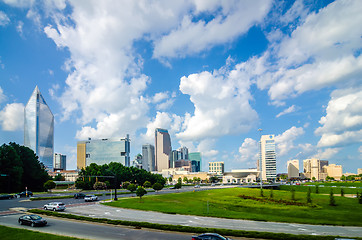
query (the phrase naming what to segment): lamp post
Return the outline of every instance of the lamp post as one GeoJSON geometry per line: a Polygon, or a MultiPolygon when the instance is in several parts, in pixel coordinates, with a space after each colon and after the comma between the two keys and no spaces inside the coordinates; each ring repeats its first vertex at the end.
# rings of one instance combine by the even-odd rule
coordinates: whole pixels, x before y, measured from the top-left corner
{"type": "Polygon", "coordinates": [[[258,130],[260,134],[259,147],[259,162],[260,178],[260,187],[262,190],[262,183],[263,179],[262,170],[263,166],[262,161],[261,143],[262,130],[260,127],[258,130]]]}

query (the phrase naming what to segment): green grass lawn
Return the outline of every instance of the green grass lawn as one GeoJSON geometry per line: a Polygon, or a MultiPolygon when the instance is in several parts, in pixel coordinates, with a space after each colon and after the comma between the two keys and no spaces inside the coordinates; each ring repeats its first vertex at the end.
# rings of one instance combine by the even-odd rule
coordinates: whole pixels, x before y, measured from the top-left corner
{"type": "Polygon", "coordinates": [[[362,189],[358,183],[354,183],[353,185],[344,185],[346,184],[345,182],[343,186],[341,182],[340,184],[334,183],[320,183],[314,184],[310,183],[309,185],[280,185],[280,190],[284,190],[289,191],[292,189],[294,189],[299,192],[307,192],[310,187],[313,194],[314,193],[316,192],[316,185],[318,185],[318,190],[320,194],[329,194],[331,190],[331,188],[335,195],[336,194],[340,194],[341,192],[341,188],[343,188],[344,194],[352,194],[356,195],[358,190],[359,193],[362,193],[362,189]]]}
{"type": "Polygon", "coordinates": [[[47,240],[65,240],[78,239],[80,238],[68,237],[62,236],[44,233],[28,230],[16,228],[12,228],[0,225],[0,237],[3,240],[26,239],[47,240]]]}
{"type": "MultiPolygon", "coordinates": [[[[295,198],[297,203],[302,203],[302,206],[290,205],[267,200],[270,195],[270,190],[264,190],[264,201],[259,201],[252,199],[244,199],[239,196],[242,195],[260,198],[260,189],[230,188],[228,189],[218,189],[205,191],[178,193],[144,196],[141,201],[137,198],[121,199],[115,202],[105,203],[107,205],[117,207],[156,211],[173,214],[181,214],[227,218],[238,219],[245,219],[263,221],[290,222],[298,223],[319,224],[339,225],[362,226],[361,218],[362,204],[358,204],[358,200],[351,198],[335,196],[337,206],[329,206],[329,196],[321,194],[311,194],[312,205],[306,203],[306,192],[295,192],[295,198]]],[[[274,200],[283,200],[292,204],[291,193],[289,191],[273,190],[274,200]]]]}

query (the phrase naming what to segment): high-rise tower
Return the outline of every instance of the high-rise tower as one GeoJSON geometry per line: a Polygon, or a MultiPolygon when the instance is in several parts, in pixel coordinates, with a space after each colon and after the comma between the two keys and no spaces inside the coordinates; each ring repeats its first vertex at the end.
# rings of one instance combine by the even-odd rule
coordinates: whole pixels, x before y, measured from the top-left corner
{"type": "Polygon", "coordinates": [[[259,147],[260,147],[259,161],[258,166],[258,171],[261,171],[261,174],[260,178],[264,181],[271,180],[275,180],[276,178],[276,161],[275,144],[274,135],[262,135],[260,141],[259,147]]]}
{"type": "Polygon", "coordinates": [[[142,154],[143,156],[142,161],[142,165],[143,169],[147,170],[148,171],[155,171],[155,149],[153,145],[149,144],[144,144],[146,145],[142,145],[142,154]]]}
{"type": "Polygon", "coordinates": [[[36,86],[28,102],[25,107],[24,112],[24,146],[31,148],[35,152],[39,158],[39,161],[44,164],[47,170],[53,171],[54,136],[54,117],[50,109],[46,103],[44,99],[37,86],[36,86]]]}
{"type": "Polygon", "coordinates": [[[172,150],[170,136],[167,130],[166,129],[156,128],[155,131],[155,150],[156,170],[158,171],[162,171],[162,169],[168,169],[169,167],[169,158],[172,150]]]}

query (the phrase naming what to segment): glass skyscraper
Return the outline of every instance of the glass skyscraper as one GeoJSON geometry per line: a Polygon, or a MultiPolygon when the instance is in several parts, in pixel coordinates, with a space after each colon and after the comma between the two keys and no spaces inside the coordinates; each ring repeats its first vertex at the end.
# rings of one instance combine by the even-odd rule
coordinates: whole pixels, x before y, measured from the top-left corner
{"type": "Polygon", "coordinates": [[[259,145],[260,149],[259,159],[258,166],[258,170],[261,171],[261,177],[263,181],[272,180],[273,182],[276,178],[276,161],[275,142],[274,135],[262,135],[260,141],[259,145]]]}
{"type": "Polygon", "coordinates": [[[201,170],[201,153],[199,152],[193,152],[188,154],[188,157],[192,164],[192,172],[200,172],[201,170]]]}
{"type": "Polygon", "coordinates": [[[144,144],[146,145],[142,145],[142,152],[143,156],[142,161],[142,165],[143,169],[147,170],[148,171],[155,171],[155,149],[153,145],[149,144],[144,144]]]}
{"type": "Polygon", "coordinates": [[[36,86],[28,102],[25,107],[24,112],[24,146],[31,148],[35,152],[39,158],[39,161],[44,164],[47,170],[53,171],[54,136],[54,117],[50,109],[46,103],[44,99],[37,86],[36,86]]]}

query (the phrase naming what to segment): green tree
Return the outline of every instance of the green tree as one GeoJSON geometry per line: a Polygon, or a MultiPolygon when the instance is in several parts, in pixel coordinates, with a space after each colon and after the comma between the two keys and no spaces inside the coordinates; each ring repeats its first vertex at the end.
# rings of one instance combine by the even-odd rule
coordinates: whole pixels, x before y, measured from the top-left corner
{"type": "Polygon", "coordinates": [[[180,176],[177,181],[178,183],[182,183],[182,180],[180,176]]]}
{"type": "Polygon", "coordinates": [[[183,178],[183,182],[186,183],[188,182],[188,178],[186,176],[183,178]]]}
{"type": "Polygon", "coordinates": [[[48,181],[44,183],[44,187],[47,191],[51,189],[54,189],[56,186],[55,182],[52,180],[48,180],[48,181]]]}
{"type": "Polygon", "coordinates": [[[54,181],[65,181],[65,177],[60,174],[59,172],[54,178],[54,181]]]}
{"type": "Polygon", "coordinates": [[[87,183],[81,180],[77,180],[75,183],[75,187],[78,189],[87,189],[87,183]]]}
{"type": "Polygon", "coordinates": [[[142,186],[138,186],[137,190],[136,191],[136,195],[140,197],[140,201],[141,200],[142,196],[146,194],[147,194],[147,192],[142,186]]]}
{"type": "Polygon", "coordinates": [[[272,200],[274,196],[273,193],[273,189],[271,188],[270,193],[270,197],[272,200]]]}
{"type": "Polygon", "coordinates": [[[127,181],[125,182],[124,182],[122,186],[124,189],[128,189],[128,187],[130,184],[131,183],[127,181]]]}
{"type": "Polygon", "coordinates": [[[93,186],[94,189],[97,190],[103,190],[107,188],[107,187],[106,183],[102,182],[98,182],[100,181],[96,182],[95,182],[93,186]]]}
{"type": "Polygon", "coordinates": [[[308,187],[307,196],[307,203],[312,203],[311,194],[311,189],[312,188],[308,187]]]}
{"type": "Polygon", "coordinates": [[[315,192],[317,194],[319,194],[319,185],[315,185],[315,189],[316,187],[315,192]]]}
{"type": "Polygon", "coordinates": [[[127,190],[128,190],[132,193],[136,191],[137,187],[136,185],[131,183],[131,184],[128,185],[127,190]]]}
{"type": "Polygon", "coordinates": [[[153,184],[152,187],[155,191],[159,191],[163,189],[163,185],[162,184],[157,182],[158,183],[153,184]]]}
{"type": "Polygon", "coordinates": [[[260,196],[263,197],[264,197],[263,188],[260,188],[260,196]]]}
{"type": "Polygon", "coordinates": [[[151,182],[147,181],[145,181],[143,185],[145,188],[150,188],[152,186],[151,182]]]}
{"type": "Polygon", "coordinates": [[[362,194],[361,194],[357,192],[357,198],[359,202],[359,204],[362,204],[362,194]]]}
{"type": "Polygon", "coordinates": [[[174,189],[179,189],[183,186],[182,185],[179,181],[178,183],[176,183],[174,187],[176,188],[174,189]]]}
{"type": "Polygon", "coordinates": [[[168,181],[171,183],[173,180],[173,178],[171,177],[169,177],[168,181]]]}
{"type": "Polygon", "coordinates": [[[341,191],[341,195],[343,198],[344,194],[344,190],[342,186],[341,191]]]}
{"type": "Polygon", "coordinates": [[[295,190],[293,187],[291,190],[291,198],[294,202],[296,200],[295,197],[295,190]]]}
{"type": "Polygon", "coordinates": [[[329,199],[330,197],[329,205],[332,206],[336,206],[335,199],[333,193],[333,189],[331,189],[330,192],[329,199]]]}

